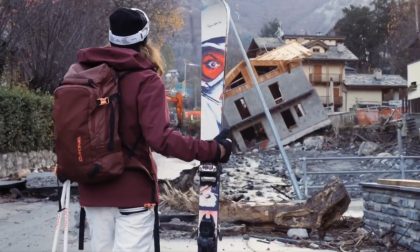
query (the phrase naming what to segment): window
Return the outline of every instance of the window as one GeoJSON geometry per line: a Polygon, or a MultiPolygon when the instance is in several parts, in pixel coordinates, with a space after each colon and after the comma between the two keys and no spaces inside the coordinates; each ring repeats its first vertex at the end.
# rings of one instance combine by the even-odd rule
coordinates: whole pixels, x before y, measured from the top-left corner
{"type": "Polygon", "coordinates": [[[318,48],[314,48],[311,50],[315,53],[320,53],[320,49],[318,48]]]}
{"type": "Polygon", "coordinates": [[[274,83],[274,84],[269,85],[269,89],[273,97],[276,104],[278,104],[282,102],[282,95],[280,91],[278,83],[274,83]]]}
{"type": "Polygon", "coordinates": [[[298,104],[294,106],[294,108],[298,117],[303,117],[305,114],[303,108],[304,107],[300,104],[298,104]]]}
{"type": "Polygon", "coordinates": [[[245,80],[244,79],[242,73],[239,73],[237,77],[233,80],[230,86],[231,90],[232,89],[245,84],[245,80]]]}
{"type": "Polygon", "coordinates": [[[284,121],[286,125],[289,130],[297,126],[296,123],[296,122],[290,110],[284,110],[286,111],[281,112],[281,116],[282,116],[284,121]]]}
{"type": "Polygon", "coordinates": [[[244,98],[242,98],[240,99],[235,101],[235,104],[237,108],[242,119],[244,119],[250,116],[250,113],[248,109],[245,101],[244,98]]]}
{"type": "Polygon", "coordinates": [[[277,68],[277,66],[255,66],[255,69],[258,75],[263,75],[272,71],[276,70],[277,68]]]}
{"type": "Polygon", "coordinates": [[[256,146],[257,144],[262,142],[268,140],[268,138],[265,131],[263,126],[261,123],[257,123],[252,126],[240,131],[242,137],[244,141],[247,148],[250,148],[256,146]]]}

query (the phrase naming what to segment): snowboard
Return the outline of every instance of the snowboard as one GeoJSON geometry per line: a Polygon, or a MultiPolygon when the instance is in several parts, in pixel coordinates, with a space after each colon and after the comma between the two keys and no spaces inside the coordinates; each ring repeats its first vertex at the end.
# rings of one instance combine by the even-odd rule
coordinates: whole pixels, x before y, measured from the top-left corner
{"type": "MultiPolygon", "coordinates": [[[[223,0],[202,0],[201,23],[201,47],[202,51],[201,68],[202,73],[201,86],[201,140],[210,140],[219,134],[222,128],[222,110],[224,81],[225,77],[226,55],[227,36],[229,28],[230,14],[228,4],[223,0]]],[[[217,251],[217,247],[218,239],[221,238],[219,230],[219,206],[220,178],[221,168],[220,164],[202,163],[199,168],[200,185],[199,200],[199,211],[198,234],[197,240],[199,252],[213,252],[217,251]]]]}

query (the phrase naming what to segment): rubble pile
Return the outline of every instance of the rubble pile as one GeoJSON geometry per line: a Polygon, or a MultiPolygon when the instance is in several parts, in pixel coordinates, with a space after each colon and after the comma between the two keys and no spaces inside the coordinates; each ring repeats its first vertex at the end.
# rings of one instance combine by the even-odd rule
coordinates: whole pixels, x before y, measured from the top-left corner
{"type": "MultiPolygon", "coordinates": [[[[252,149],[246,152],[238,152],[232,155],[228,163],[223,165],[223,172],[221,176],[223,197],[238,202],[279,202],[288,201],[294,197],[293,188],[287,175],[287,169],[277,147],[264,150],[252,149]]],[[[400,156],[396,135],[396,129],[392,124],[384,128],[376,126],[362,128],[354,127],[339,130],[338,134],[327,129],[285,146],[286,153],[303,192],[304,174],[301,158],[344,157],[363,157],[370,156],[381,157],[400,156]]],[[[358,186],[359,182],[373,182],[380,178],[400,178],[400,159],[367,159],[363,160],[307,160],[307,172],[331,172],[331,174],[321,175],[308,175],[308,186],[310,195],[334,177],[339,177],[348,188],[347,189],[352,197],[361,197],[361,192],[358,186]],[[343,174],[334,174],[335,171],[363,171],[367,173],[343,174]],[[376,173],[370,171],[396,171],[396,173],[376,173]]],[[[182,175],[173,182],[174,187],[182,191],[186,191],[193,186],[197,191],[198,185],[197,169],[182,172],[182,175]]],[[[406,171],[415,169],[420,171],[420,164],[411,158],[404,161],[406,171]]],[[[406,173],[407,179],[420,177],[420,172],[406,173]]],[[[411,140],[411,144],[416,142],[411,140]]]]}
{"type": "Polygon", "coordinates": [[[223,167],[223,173],[221,176],[222,188],[222,192],[226,198],[232,199],[234,201],[273,202],[278,202],[287,201],[293,198],[293,189],[286,175],[284,166],[281,164],[279,155],[272,153],[254,151],[249,153],[233,155],[229,163],[223,167]]]}

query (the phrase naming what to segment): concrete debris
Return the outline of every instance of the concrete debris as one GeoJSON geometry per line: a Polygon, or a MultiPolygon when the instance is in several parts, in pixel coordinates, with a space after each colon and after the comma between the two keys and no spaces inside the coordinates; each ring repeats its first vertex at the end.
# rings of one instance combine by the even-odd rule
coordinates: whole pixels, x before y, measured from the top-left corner
{"type": "Polygon", "coordinates": [[[367,156],[371,155],[381,147],[377,144],[373,142],[368,141],[366,142],[367,141],[363,142],[362,143],[359,147],[358,154],[360,156],[365,155],[363,156],[367,156]]]}
{"type": "Polygon", "coordinates": [[[313,149],[318,150],[322,149],[322,148],[324,141],[324,137],[322,136],[312,136],[304,139],[303,144],[305,149],[307,150],[311,150],[313,149]]]}
{"type": "Polygon", "coordinates": [[[30,189],[44,188],[53,187],[57,187],[57,179],[54,173],[50,172],[45,172],[41,173],[31,173],[27,178],[27,180],[26,187],[30,189]]]}
{"type": "Polygon", "coordinates": [[[300,239],[307,239],[309,236],[307,230],[303,228],[292,228],[287,231],[287,235],[289,238],[300,239]]]}
{"type": "MultiPolygon", "coordinates": [[[[44,172],[40,173],[32,173],[27,176],[26,183],[26,187],[29,189],[40,189],[51,188],[55,188],[58,186],[62,186],[62,184],[57,178],[54,172],[44,172]]],[[[78,183],[72,183],[72,187],[76,187],[78,183]]]]}
{"type": "Polygon", "coordinates": [[[320,247],[318,244],[314,243],[310,243],[309,245],[310,247],[315,249],[319,249],[320,247]]]}

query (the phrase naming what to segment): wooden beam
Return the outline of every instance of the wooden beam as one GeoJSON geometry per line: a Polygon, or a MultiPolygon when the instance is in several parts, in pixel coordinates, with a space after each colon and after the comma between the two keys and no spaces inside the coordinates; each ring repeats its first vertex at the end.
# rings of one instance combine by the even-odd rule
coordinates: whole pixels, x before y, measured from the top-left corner
{"type": "Polygon", "coordinates": [[[414,180],[396,179],[378,179],[377,183],[380,184],[385,185],[402,186],[407,187],[411,187],[420,188],[420,180],[414,180]]]}

